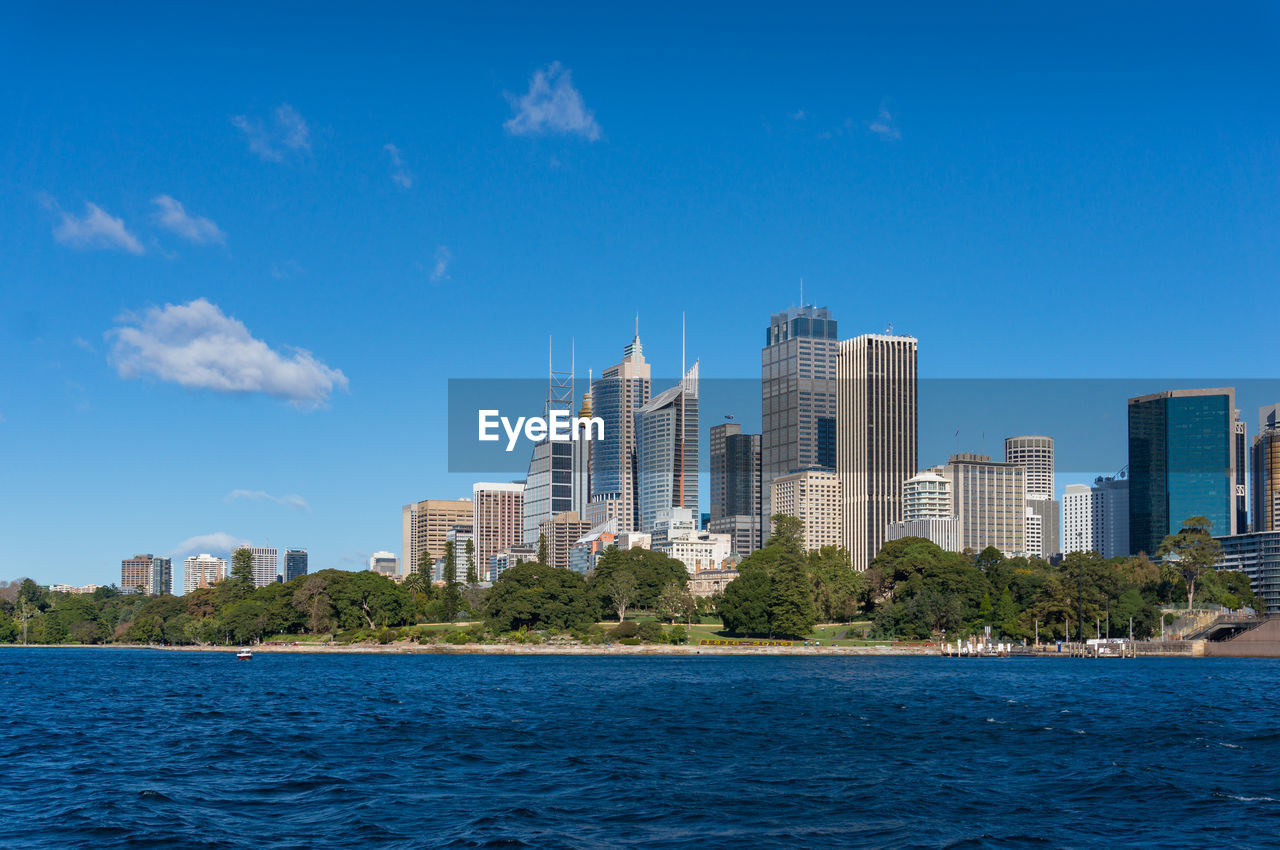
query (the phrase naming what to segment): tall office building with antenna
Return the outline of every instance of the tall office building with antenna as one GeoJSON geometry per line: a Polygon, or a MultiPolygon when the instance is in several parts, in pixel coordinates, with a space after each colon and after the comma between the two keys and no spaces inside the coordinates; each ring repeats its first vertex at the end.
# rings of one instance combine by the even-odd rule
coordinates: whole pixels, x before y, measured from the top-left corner
{"type": "Polygon", "coordinates": [[[587,520],[594,528],[611,519],[616,519],[616,532],[623,533],[639,530],[635,467],[636,460],[635,413],[651,399],[651,369],[644,357],[638,330],[639,319],[637,315],[635,337],[625,346],[622,361],[604,371],[591,386],[592,414],[604,422],[604,438],[594,442],[591,452],[590,482],[591,496],[587,509],[587,520]]]}
{"type": "MultiPolygon", "coordinates": [[[[548,437],[536,443],[533,448],[526,479],[523,500],[522,539],[525,545],[537,545],[540,523],[574,509],[575,461],[581,461],[574,442],[552,440],[548,437]]],[[[549,417],[554,410],[571,413],[575,397],[575,382],[574,377],[575,355],[571,342],[571,360],[569,372],[555,370],[549,339],[548,376],[548,389],[543,411],[544,417],[549,417]]]]}
{"type": "Polygon", "coordinates": [[[803,305],[772,314],[766,333],[766,343],[762,350],[761,413],[762,432],[760,437],[761,469],[760,499],[761,507],[761,536],[767,541],[771,526],[771,485],[774,477],[809,468],[834,469],[836,464],[836,359],[838,347],[837,322],[827,308],[803,305]]]}

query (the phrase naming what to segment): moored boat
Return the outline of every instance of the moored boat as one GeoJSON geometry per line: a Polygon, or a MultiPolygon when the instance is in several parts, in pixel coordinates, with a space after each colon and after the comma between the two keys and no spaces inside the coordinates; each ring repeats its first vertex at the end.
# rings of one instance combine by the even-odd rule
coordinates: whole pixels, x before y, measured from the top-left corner
{"type": "Polygon", "coordinates": [[[249,660],[253,657],[251,651],[247,649],[243,649],[236,653],[236,658],[240,660],[249,660]]]}

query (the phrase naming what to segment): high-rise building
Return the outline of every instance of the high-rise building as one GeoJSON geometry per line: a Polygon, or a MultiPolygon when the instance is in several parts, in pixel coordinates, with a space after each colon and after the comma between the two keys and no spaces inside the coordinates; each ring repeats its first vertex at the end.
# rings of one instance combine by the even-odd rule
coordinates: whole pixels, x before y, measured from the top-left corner
{"type": "Polygon", "coordinates": [[[1216,388],[1167,391],[1128,399],[1128,414],[1130,539],[1133,552],[1154,555],[1165,537],[1180,530],[1185,519],[1200,516],[1208,519],[1215,537],[1233,533],[1238,520],[1234,388],[1216,388]]]}
{"type": "Polygon", "coordinates": [[[388,578],[395,579],[399,574],[399,559],[394,553],[386,551],[373,552],[369,559],[369,570],[380,574],[388,578]]]}
{"type": "Polygon", "coordinates": [[[1246,423],[1241,417],[1239,410],[1235,410],[1233,426],[1233,468],[1235,499],[1234,530],[1236,534],[1246,534],[1249,530],[1249,523],[1247,505],[1247,485],[1246,474],[1249,456],[1246,423]]]}
{"type": "Polygon", "coordinates": [[[952,483],[956,515],[959,520],[962,550],[978,552],[992,545],[1008,557],[1026,555],[1026,524],[1025,469],[1022,465],[992,461],[989,456],[971,453],[952,455],[942,472],[952,483]]]}
{"type": "Polygon", "coordinates": [[[571,548],[582,538],[592,532],[592,527],[580,518],[576,512],[566,511],[540,523],[538,538],[545,540],[548,566],[569,569],[571,548]]]}
{"type": "Polygon", "coordinates": [[[1026,470],[1027,500],[1046,499],[1053,499],[1055,495],[1054,442],[1052,438],[1047,436],[1017,436],[1005,438],[1005,462],[1022,465],[1026,470]]]}
{"type": "Polygon", "coordinates": [[[136,554],[131,558],[123,559],[121,563],[121,590],[130,593],[150,594],[153,554],[136,554]]]}
{"type": "Polygon", "coordinates": [[[591,501],[587,508],[586,519],[594,526],[617,517],[619,532],[638,530],[640,520],[636,490],[636,456],[635,413],[650,400],[651,386],[650,365],[644,360],[637,319],[636,337],[624,348],[624,356],[620,363],[605,370],[600,378],[591,385],[592,413],[604,422],[604,436],[592,445],[590,473],[591,501]]]}
{"type": "Polygon", "coordinates": [[[544,439],[534,445],[523,497],[523,514],[522,537],[524,543],[536,546],[541,523],[552,517],[571,510],[573,502],[573,479],[574,451],[578,443],[544,439]]]}
{"type": "Polygon", "coordinates": [[[253,558],[253,577],[255,587],[263,587],[275,583],[279,574],[278,563],[278,549],[270,547],[258,547],[248,546],[253,558]]]}
{"type": "Polygon", "coordinates": [[[1091,486],[1080,484],[1068,485],[1065,492],[1062,511],[1062,548],[1063,552],[1096,551],[1106,558],[1123,557],[1130,554],[1129,535],[1129,483],[1127,479],[1112,477],[1099,477],[1091,486]]]}
{"type": "Polygon", "coordinates": [[[1022,465],[1026,469],[1027,509],[1026,519],[1028,531],[1027,555],[1048,558],[1060,553],[1060,506],[1055,498],[1054,440],[1047,436],[1016,436],[1005,438],[1005,462],[1022,465]]]}
{"type": "Polygon", "coordinates": [[[309,567],[309,557],[308,550],[299,548],[285,549],[283,571],[283,582],[288,582],[299,577],[307,575],[309,567]]]}
{"type": "Polygon", "coordinates": [[[760,434],[741,434],[741,426],[733,423],[714,425],[709,432],[709,505],[707,529],[714,533],[729,533],[733,552],[742,555],[749,554],[762,546],[761,467],[760,434]]]}
{"type": "Polygon", "coordinates": [[[152,559],[149,585],[147,591],[149,595],[173,595],[172,558],[156,556],[152,559]]]}
{"type": "Polygon", "coordinates": [[[402,551],[404,558],[401,572],[405,574],[416,571],[423,554],[426,553],[428,562],[433,563],[444,556],[444,546],[448,530],[455,525],[473,523],[473,503],[470,499],[448,500],[430,499],[402,506],[402,551]]]}
{"type": "Polygon", "coordinates": [[[959,522],[955,514],[951,480],[942,474],[942,467],[937,467],[917,473],[903,484],[903,520],[888,523],[885,541],[911,537],[926,538],[946,551],[961,552],[959,522]]]}
{"type": "Polygon", "coordinates": [[[903,484],[917,472],[917,341],[914,337],[872,334],[840,341],[836,360],[837,388],[837,471],[840,478],[843,507],[842,544],[848,549],[854,569],[865,570],[883,545],[889,523],[903,520],[903,484]]]}
{"type": "Polygon", "coordinates": [[[1259,416],[1259,432],[1253,441],[1251,452],[1251,471],[1253,496],[1252,509],[1252,528],[1254,532],[1280,531],[1280,404],[1260,408],[1259,416]]]}
{"type": "Polygon", "coordinates": [[[1249,577],[1251,588],[1263,601],[1267,613],[1280,612],[1280,531],[1265,531],[1239,535],[1221,536],[1216,538],[1221,546],[1222,560],[1215,566],[1218,570],[1243,572],[1249,577]]]}
{"type": "Polygon", "coordinates": [[[210,587],[226,578],[228,573],[228,560],[209,554],[200,554],[187,557],[184,561],[184,594],[189,594],[198,589],[210,587]]]}
{"type": "Polygon", "coordinates": [[[801,521],[803,532],[803,547],[807,550],[818,550],[825,546],[841,546],[843,518],[840,481],[836,473],[832,470],[817,468],[776,476],[772,483],[772,503],[774,515],[792,516],[801,521]]]}
{"type": "Polygon", "coordinates": [[[906,481],[903,486],[903,514],[904,522],[919,519],[948,518],[955,516],[951,481],[936,468],[920,472],[906,481]]]}
{"type": "MultiPolygon", "coordinates": [[[[471,524],[473,528],[476,569],[481,580],[492,579],[484,574],[483,565],[489,564],[492,556],[505,549],[525,545],[536,547],[536,540],[531,544],[524,543],[523,512],[524,482],[478,482],[473,487],[474,520],[471,524]]],[[[464,564],[465,558],[460,551],[457,558],[458,564],[464,564]]]]}
{"type": "Polygon", "coordinates": [[[761,356],[761,481],[760,490],[761,539],[767,539],[770,533],[772,479],[778,475],[813,467],[834,468],[836,463],[836,358],[838,346],[837,323],[827,308],[803,305],[772,314],[761,356]]]}
{"type": "Polygon", "coordinates": [[[635,479],[641,531],[650,531],[659,511],[674,507],[688,508],[696,516],[698,509],[699,406],[699,366],[696,361],[677,385],[653,397],[635,413],[635,479]]]}

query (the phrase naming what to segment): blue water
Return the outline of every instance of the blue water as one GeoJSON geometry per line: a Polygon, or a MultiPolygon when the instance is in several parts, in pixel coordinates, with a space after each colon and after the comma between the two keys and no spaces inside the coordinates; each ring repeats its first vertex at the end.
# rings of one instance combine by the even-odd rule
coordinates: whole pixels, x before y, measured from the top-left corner
{"type": "Polygon", "coordinates": [[[690,847],[971,847],[1260,846],[1280,837],[1280,663],[1260,660],[1196,659],[1081,660],[900,658],[340,656],[260,654],[246,664],[228,654],[0,649],[0,845],[8,847],[690,847]]]}

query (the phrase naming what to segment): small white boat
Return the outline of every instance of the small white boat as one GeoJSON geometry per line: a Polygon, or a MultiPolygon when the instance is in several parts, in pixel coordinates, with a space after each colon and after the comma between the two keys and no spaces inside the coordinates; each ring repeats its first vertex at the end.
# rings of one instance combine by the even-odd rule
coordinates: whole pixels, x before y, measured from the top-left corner
{"type": "Polygon", "coordinates": [[[240,660],[248,660],[252,659],[253,655],[251,651],[247,649],[243,649],[236,653],[236,658],[240,660]]]}

